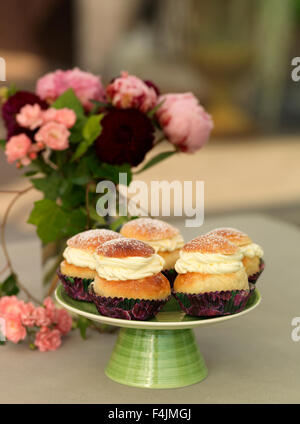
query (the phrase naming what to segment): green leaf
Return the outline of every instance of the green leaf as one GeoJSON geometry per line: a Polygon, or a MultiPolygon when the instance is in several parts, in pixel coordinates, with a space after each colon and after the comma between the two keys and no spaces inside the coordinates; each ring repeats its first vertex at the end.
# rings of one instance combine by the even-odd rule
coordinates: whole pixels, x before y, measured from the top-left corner
{"type": "Polygon", "coordinates": [[[68,213],[64,212],[61,207],[56,204],[53,200],[47,199],[43,199],[34,203],[34,207],[31,213],[27,222],[37,226],[37,233],[43,243],[48,243],[56,240],[64,236],[66,228],[68,224],[68,213]]]}
{"type": "Polygon", "coordinates": [[[172,150],[174,151],[169,151],[160,153],[154,157],[142,167],[143,168],[136,172],[134,173],[137,174],[138,174],[155,165],[165,159],[171,156],[175,153],[176,153],[176,150],[172,150]]]}
{"type": "Polygon", "coordinates": [[[102,114],[98,114],[100,115],[95,115],[91,116],[87,119],[82,131],[83,140],[78,146],[74,154],[71,159],[71,161],[73,161],[77,159],[83,155],[94,142],[99,135],[100,135],[102,128],[100,122],[104,115],[102,114]]]}
{"type": "Polygon", "coordinates": [[[31,170],[26,172],[21,176],[28,177],[38,174],[37,173],[39,172],[36,170],[31,170]]]}
{"type": "Polygon", "coordinates": [[[14,273],[10,274],[2,284],[1,286],[1,290],[4,294],[9,296],[18,294],[19,292],[19,287],[18,289],[16,278],[14,273]]]}
{"type": "Polygon", "coordinates": [[[6,142],[6,140],[4,139],[0,139],[0,146],[3,148],[5,148],[6,142]]]}
{"type": "Polygon", "coordinates": [[[122,225],[128,221],[128,217],[122,217],[124,216],[120,217],[119,217],[110,224],[110,229],[114,231],[118,231],[122,226],[122,225]]]}
{"type": "Polygon", "coordinates": [[[49,176],[47,176],[43,178],[32,178],[31,181],[35,188],[38,190],[42,191],[44,194],[45,198],[53,200],[56,200],[59,196],[61,186],[62,182],[62,178],[56,173],[49,176]]]}
{"type": "Polygon", "coordinates": [[[86,229],[86,212],[81,209],[77,209],[67,214],[68,218],[68,220],[66,224],[65,231],[66,236],[71,236],[83,231],[86,229]]]}
{"type": "Polygon", "coordinates": [[[51,105],[52,107],[57,109],[66,108],[72,109],[76,114],[77,118],[83,116],[84,114],[84,110],[82,105],[80,101],[73,90],[73,89],[69,88],[71,89],[66,90],[62,95],[57,98],[55,102],[51,105]]]}
{"type": "Polygon", "coordinates": [[[77,321],[77,327],[79,330],[82,338],[85,339],[86,339],[86,331],[89,326],[91,322],[91,321],[86,318],[82,316],[78,316],[77,321]]]}
{"type": "Polygon", "coordinates": [[[6,97],[8,98],[12,96],[17,93],[18,90],[15,84],[13,83],[11,83],[9,87],[7,89],[6,93],[6,97]]]}

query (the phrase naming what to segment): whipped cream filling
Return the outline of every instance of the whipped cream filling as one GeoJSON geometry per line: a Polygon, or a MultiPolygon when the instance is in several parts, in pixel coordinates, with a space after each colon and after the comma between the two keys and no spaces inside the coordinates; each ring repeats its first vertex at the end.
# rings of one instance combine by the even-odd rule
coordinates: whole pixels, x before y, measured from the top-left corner
{"type": "Polygon", "coordinates": [[[159,273],[163,268],[164,264],[164,260],[161,256],[154,254],[148,257],[137,257],[115,258],[102,256],[95,254],[94,255],[96,262],[96,270],[99,276],[107,280],[129,280],[142,279],[159,273]]]}
{"type": "Polygon", "coordinates": [[[145,243],[149,244],[154,249],[156,253],[160,251],[161,252],[171,252],[180,248],[184,246],[184,241],[181,235],[179,234],[172,238],[168,239],[145,241],[145,243]]]}
{"type": "Polygon", "coordinates": [[[67,263],[72,264],[79,267],[86,267],[91,269],[94,270],[96,269],[96,262],[92,252],[88,252],[88,251],[76,248],[71,247],[67,247],[64,251],[63,253],[63,257],[64,257],[67,263]]]}
{"type": "Polygon", "coordinates": [[[243,256],[241,252],[232,255],[214,254],[206,254],[198,252],[186,252],[180,251],[180,257],[175,265],[175,270],[180,274],[184,274],[190,272],[194,272],[208,274],[220,274],[236,272],[243,268],[242,260],[243,256]]]}
{"type": "Polygon", "coordinates": [[[240,250],[243,255],[244,256],[252,258],[256,256],[258,256],[260,259],[264,254],[264,253],[262,249],[258,244],[252,243],[250,244],[245,246],[241,246],[240,249],[240,250]]]}

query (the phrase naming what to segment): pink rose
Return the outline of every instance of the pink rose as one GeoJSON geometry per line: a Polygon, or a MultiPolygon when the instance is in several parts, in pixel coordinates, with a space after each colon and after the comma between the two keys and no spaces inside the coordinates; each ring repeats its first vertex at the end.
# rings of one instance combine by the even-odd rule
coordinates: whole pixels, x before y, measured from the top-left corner
{"type": "Polygon", "coordinates": [[[49,122],[42,126],[39,130],[35,135],[35,139],[38,143],[42,143],[48,147],[54,150],[64,150],[69,147],[69,143],[68,139],[70,135],[70,133],[65,125],[55,122],[49,122]]]}
{"type": "Polygon", "coordinates": [[[158,110],[156,115],[163,130],[169,141],[178,147],[183,152],[193,153],[202,147],[209,139],[210,133],[213,128],[213,122],[211,117],[198,102],[198,101],[192,93],[185,93],[181,94],[168,94],[160,96],[157,103],[164,101],[162,105],[158,110]]]}
{"type": "Polygon", "coordinates": [[[15,296],[4,296],[0,298],[0,313],[4,318],[9,316],[13,318],[14,317],[19,318],[23,311],[24,307],[24,302],[20,300],[15,296]]]}
{"type": "Polygon", "coordinates": [[[6,317],[5,320],[5,331],[6,339],[14,343],[18,343],[20,340],[24,340],[26,336],[26,330],[21,321],[20,318],[16,317],[6,317]]]}
{"type": "Polygon", "coordinates": [[[28,104],[22,107],[20,111],[16,116],[16,119],[19,125],[30,129],[33,130],[42,125],[43,121],[42,116],[42,110],[39,104],[35,103],[37,104],[32,105],[28,104]]]}
{"type": "Polygon", "coordinates": [[[36,325],[40,327],[45,326],[47,326],[51,324],[51,320],[48,315],[45,307],[36,307],[33,313],[33,318],[36,325]]]}
{"type": "MultiPolygon", "coordinates": [[[[8,163],[12,163],[17,160],[24,162],[28,159],[27,155],[28,155],[31,149],[32,144],[30,138],[26,135],[24,133],[17,135],[10,138],[6,144],[5,149],[5,155],[6,153],[8,163]]],[[[25,166],[25,163],[21,163],[24,164],[25,166]]]]}
{"type": "Polygon", "coordinates": [[[20,316],[22,324],[29,327],[33,327],[35,324],[35,318],[36,320],[35,313],[35,309],[34,305],[30,302],[26,304],[24,304],[20,316]]]}
{"type": "Polygon", "coordinates": [[[73,127],[76,121],[76,116],[75,112],[71,109],[67,108],[58,109],[52,108],[47,109],[43,114],[43,123],[53,122],[57,122],[62,124],[69,128],[73,127]]]}
{"type": "Polygon", "coordinates": [[[71,330],[72,326],[72,319],[68,312],[62,309],[59,309],[57,312],[57,326],[56,328],[64,335],[68,333],[71,330]]]}
{"type": "Polygon", "coordinates": [[[53,101],[68,89],[72,88],[84,107],[89,110],[94,106],[89,100],[94,100],[103,101],[105,98],[105,92],[101,82],[101,78],[90,73],[82,71],[78,68],[73,68],[75,69],[65,71],[59,70],[45,75],[37,81],[36,92],[41,98],[51,103],[53,101]]]}
{"type": "Polygon", "coordinates": [[[61,342],[61,334],[59,330],[55,329],[52,330],[47,327],[42,327],[41,329],[36,335],[34,344],[41,352],[50,351],[48,350],[53,351],[55,350],[60,346],[61,342]]]}
{"type": "Polygon", "coordinates": [[[108,98],[110,99],[112,103],[115,107],[124,109],[129,108],[134,108],[138,109],[142,112],[146,112],[151,109],[156,105],[157,99],[157,95],[155,90],[153,87],[149,86],[143,81],[137,77],[132,75],[129,75],[128,72],[123,71],[120,77],[116,78],[112,83],[108,85],[106,90],[108,98]]]}

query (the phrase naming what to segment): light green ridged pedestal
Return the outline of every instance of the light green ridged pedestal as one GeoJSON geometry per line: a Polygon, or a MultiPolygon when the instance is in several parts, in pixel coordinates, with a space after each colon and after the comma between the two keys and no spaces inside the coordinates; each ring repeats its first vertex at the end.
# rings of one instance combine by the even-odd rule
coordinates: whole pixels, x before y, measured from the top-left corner
{"type": "Polygon", "coordinates": [[[118,339],[107,367],[105,371],[107,376],[116,382],[132,386],[147,388],[171,388],[187,386],[202,381],[207,375],[207,367],[195,341],[193,331],[189,329],[181,330],[151,330],[129,329],[121,329],[118,339]]]}
{"type": "Polygon", "coordinates": [[[117,382],[130,386],[145,388],[173,388],[187,386],[202,381],[207,375],[207,369],[203,358],[196,344],[192,328],[221,322],[236,318],[251,311],[260,303],[261,297],[256,288],[247,304],[245,310],[237,314],[217,317],[198,317],[186,316],[173,297],[155,317],[147,321],[137,321],[112,318],[100,315],[94,304],[71,299],[60,284],[55,292],[57,301],[70,312],[78,314],[96,322],[121,327],[117,341],[105,372],[108,377],[117,382]]]}

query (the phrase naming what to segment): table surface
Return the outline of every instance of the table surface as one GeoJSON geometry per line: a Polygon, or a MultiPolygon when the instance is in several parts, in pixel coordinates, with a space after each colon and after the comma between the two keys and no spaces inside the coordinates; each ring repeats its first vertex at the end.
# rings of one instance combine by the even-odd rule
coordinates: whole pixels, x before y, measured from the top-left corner
{"type": "MultiPolygon", "coordinates": [[[[293,328],[291,324],[293,317],[300,316],[299,252],[300,238],[300,230],[294,226],[260,215],[234,215],[206,221],[200,229],[184,228],[183,222],[179,224],[186,241],[217,226],[234,226],[248,232],[256,242],[262,245],[265,251],[266,268],[259,282],[259,289],[262,295],[262,301],[258,308],[239,319],[226,321],[221,324],[201,327],[195,330],[196,338],[209,370],[208,377],[201,383],[180,389],[160,390],[140,389],[120,385],[107,378],[103,371],[112,351],[116,338],[116,334],[100,334],[90,331],[87,340],[83,341],[76,331],[66,337],[60,349],[54,352],[41,353],[37,351],[31,351],[24,343],[17,345],[8,343],[1,348],[0,403],[176,403],[258,403],[298,403],[300,399],[300,368],[299,363],[300,343],[292,341],[291,334],[293,328]]],[[[27,240],[11,243],[9,249],[14,259],[15,265],[30,288],[41,294],[39,244],[37,239],[27,240]]]]}

